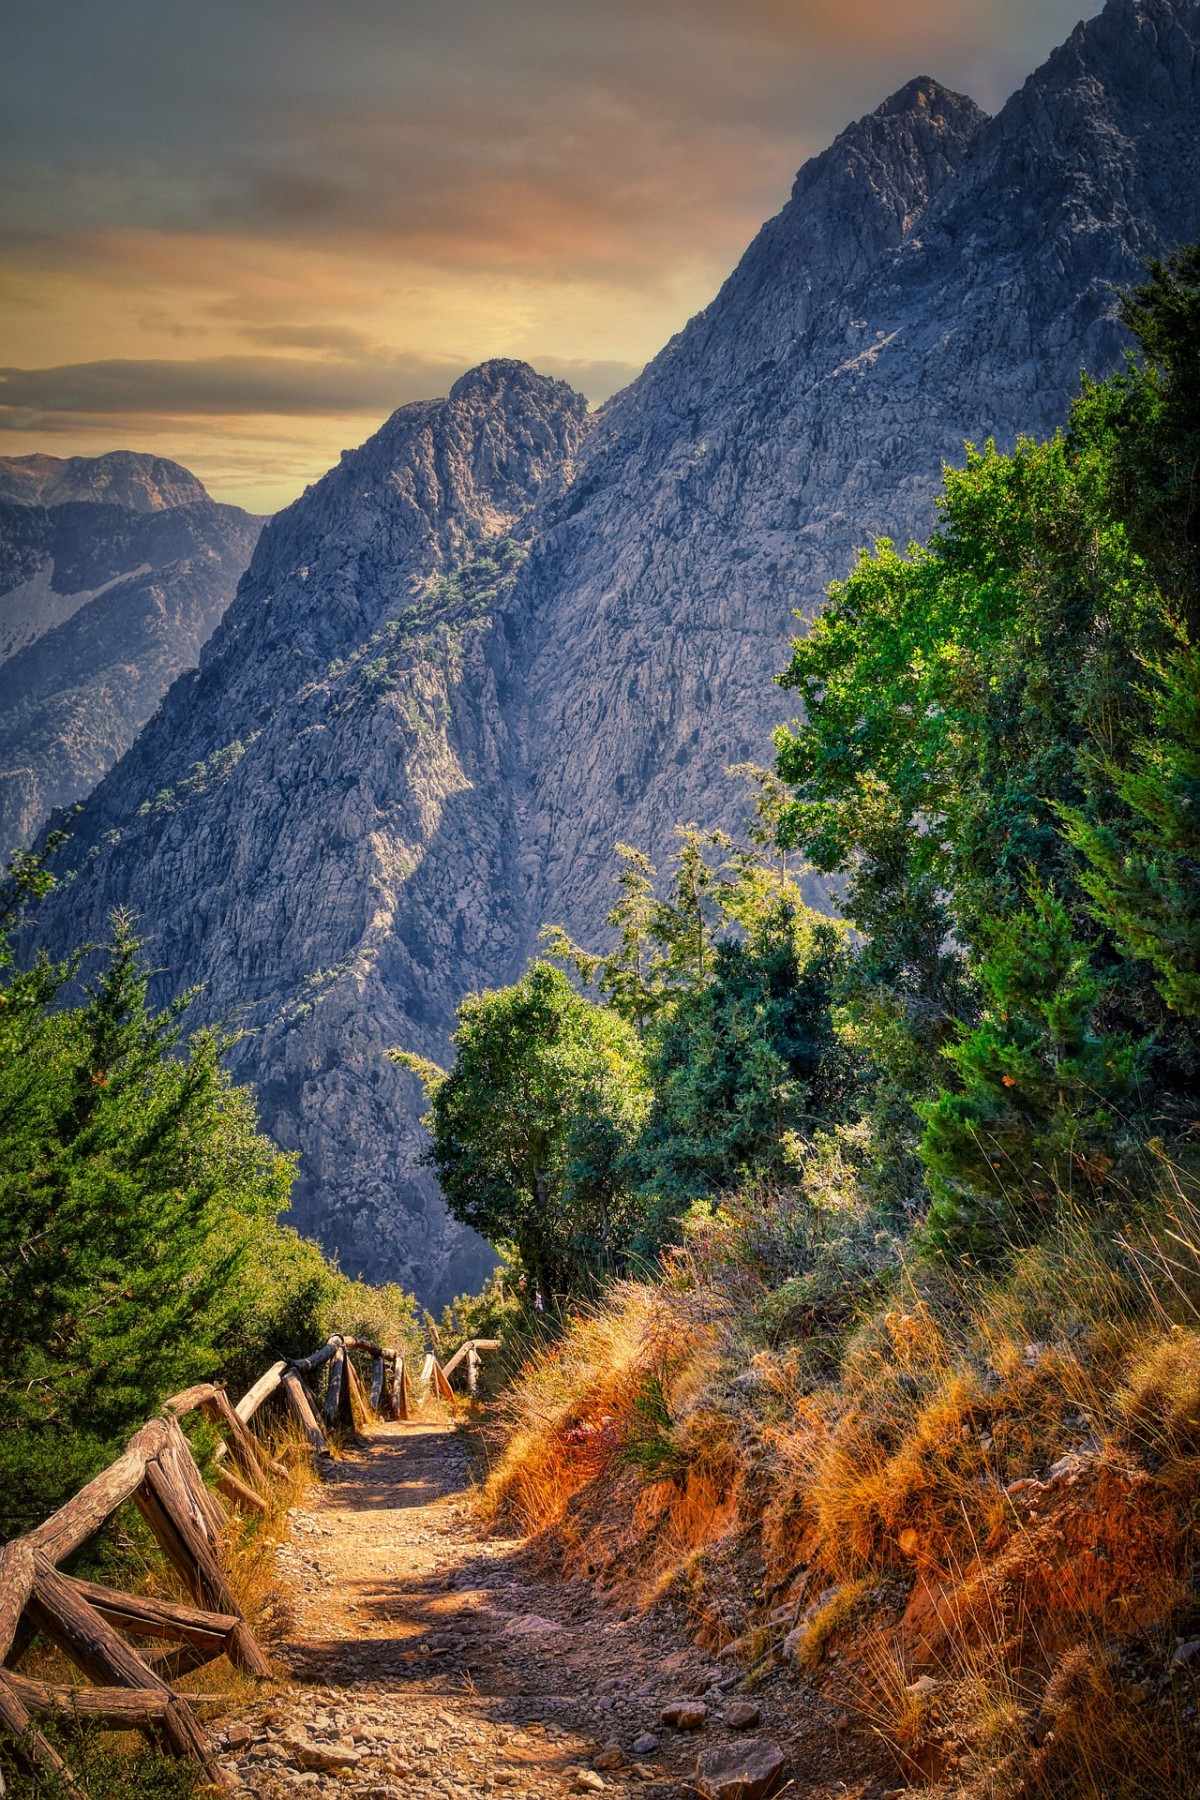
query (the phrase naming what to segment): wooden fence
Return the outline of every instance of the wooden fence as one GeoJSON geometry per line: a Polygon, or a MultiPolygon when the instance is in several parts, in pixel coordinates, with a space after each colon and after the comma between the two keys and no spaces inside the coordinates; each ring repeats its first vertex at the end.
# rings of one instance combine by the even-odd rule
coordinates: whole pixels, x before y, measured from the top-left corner
{"type": "Polygon", "coordinates": [[[221,1383],[204,1383],[174,1396],[131,1438],[123,1454],[44,1523],[0,1549],[0,1726],[14,1741],[18,1760],[29,1769],[55,1773],[71,1796],[83,1796],[70,1770],[36,1725],[39,1719],[97,1723],[116,1729],[140,1729],[154,1745],[198,1763],[212,1783],[226,1785],[187,1699],[171,1683],[224,1653],[234,1665],[261,1679],[271,1675],[266,1657],[238,1607],[221,1561],[226,1512],[201,1475],[179,1421],[197,1410],[220,1431],[217,1488],[244,1512],[264,1513],[271,1478],[286,1475],[250,1427],[261,1405],[279,1393],[299,1424],[320,1467],[331,1455],[308,1376],[329,1364],[323,1412],[328,1425],[366,1426],[374,1415],[403,1420],[431,1394],[452,1399],[448,1376],[465,1362],[469,1391],[475,1392],[480,1352],[498,1348],[500,1340],[469,1340],[443,1367],[431,1352],[411,1388],[403,1354],[362,1339],[336,1335],[309,1356],[273,1364],[234,1406],[221,1383]],[[133,1500],[194,1604],[184,1605],[126,1593],[64,1573],[60,1567],[129,1499],[133,1500]],[[10,1664],[38,1632],[67,1654],[94,1686],[64,1687],[22,1676],[10,1664]],[[369,1388],[364,1388],[351,1352],[371,1358],[369,1388]],[[135,1647],[132,1638],[173,1646],[157,1650],[135,1647]]]}

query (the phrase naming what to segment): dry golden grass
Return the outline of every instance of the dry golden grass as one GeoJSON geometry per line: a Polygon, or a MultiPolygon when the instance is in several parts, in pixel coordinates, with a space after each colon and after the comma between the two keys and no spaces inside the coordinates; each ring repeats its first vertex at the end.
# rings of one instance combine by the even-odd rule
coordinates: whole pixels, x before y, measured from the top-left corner
{"type": "Polygon", "coordinates": [[[1181,1798],[1200,1795],[1184,1749],[1186,1696],[1166,1667],[1177,1636],[1200,1625],[1193,1573],[1200,1552],[1200,1210],[1178,1172],[1168,1170],[1159,1213],[1104,1229],[1067,1208],[1054,1238],[1012,1256],[1004,1281],[928,1270],[900,1274],[888,1301],[840,1332],[834,1367],[812,1345],[757,1340],[750,1317],[765,1310],[746,1260],[723,1282],[720,1258],[733,1255],[727,1215],[720,1247],[688,1245],[659,1285],[625,1283],[533,1362],[507,1396],[506,1439],[484,1493],[485,1506],[560,1549],[569,1546],[577,1566],[632,1581],[644,1600],[670,1591],[688,1596],[708,1644],[740,1637],[742,1668],[770,1666],[785,1628],[766,1615],[781,1599],[835,1589],[809,1626],[799,1657],[813,1679],[833,1682],[831,1651],[855,1674],[850,1695],[906,1781],[964,1781],[963,1794],[1181,1798]],[[758,1578],[741,1586],[741,1613],[715,1605],[722,1559],[750,1558],[758,1578]],[[668,1398],[646,1450],[646,1382],[668,1398]]]}

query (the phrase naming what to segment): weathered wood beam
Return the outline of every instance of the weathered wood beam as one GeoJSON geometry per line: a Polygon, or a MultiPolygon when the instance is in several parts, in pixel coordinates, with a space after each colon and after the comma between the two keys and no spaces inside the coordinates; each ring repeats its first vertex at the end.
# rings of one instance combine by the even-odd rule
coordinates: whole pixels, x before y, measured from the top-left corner
{"type": "Polygon", "coordinates": [[[385,1363],[382,1352],[373,1357],[371,1385],[369,1395],[369,1403],[372,1410],[376,1413],[380,1412],[383,1402],[385,1378],[385,1363]]]}
{"type": "Polygon", "coordinates": [[[230,1454],[238,1464],[246,1481],[253,1487],[269,1487],[268,1473],[287,1476],[283,1466],[269,1458],[237,1413],[224,1389],[218,1389],[212,1399],[204,1403],[203,1410],[206,1417],[223,1428],[227,1434],[226,1442],[230,1454]]]}
{"type": "Polygon", "coordinates": [[[123,1454],[46,1521],[27,1535],[26,1541],[35,1552],[40,1551],[56,1564],[80,1548],[119,1507],[132,1496],[142,1480],[147,1462],[157,1456],[169,1437],[166,1420],[156,1419],[149,1422],[134,1435],[123,1454]]]}
{"type": "Polygon", "coordinates": [[[35,1576],[34,1553],[25,1540],[17,1540],[0,1548],[0,1665],[8,1657],[18,1625],[33,1587],[35,1576]]]}
{"type": "Polygon", "coordinates": [[[268,1505],[261,1495],[229,1471],[223,1471],[217,1476],[216,1487],[228,1499],[244,1511],[253,1513],[259,1516],[265,1516],[269,1510],[268,1505]]]}
{"type": "Polygon", "coordinates": [[[0,1724],[14,1740],[13,1750],[17,1761],[32,1774],[44,1772],[56,1777],[73,1800],[87,1800],[64,1760],[33,1725],[29,1710],[14,1688],[15,1677],[8,1671],[0,1671],[0,1724]]]}
{"type": "Polygon", "coordinates": [[[163,1402],[162,1410],[179,1418],[201,1407],[220,1391],[215,1383],[205,1383],[195,1385],[172,1396],[163,1402]]]}
{"type": "Polygon", "coordinates": [[[171,1699],[170,1693],[158,1688],[86,1687],[74,1688],[40,1681],[5,1670],[3,1680],[33,1717],[51,1717],[67,1721],[94,1720],[122,1729],[151,1730],[165,1718],[171,1699]]]}
{"type": "Polygon", "coordinates": [[[343,1345],[341,1337],[335,1334],[319,1349],[305,1358],[290,1360],[289,1366],[302,1376],[313,1372],[325,1362],[331,1359],[343,1345]]]}
{"type": "Polygon", "coordinates": [[[392,1416],[399,1421],[407,1421],[409,1417],[409,1402],[406,1366],[404,1356],[398,1355],[394,1358],[390,1397],[392,1416]]]}
{"type": "Polygon", "coordinates": [[[343,1345],[339,1342],[331,1360],[325,1403],[325,1415],[329,1424],[336,1427],[340,1419],[347,1361],[346,1353],[343,1345]]]}
{"type": "Polygon", "coordinates": [[[221,1651],[229,1634],[239,1622],[239,1614],[208,1611],[149,1596],[130,1594],[69,1575],[69,1582],[93,1608],[112,1623],[129,1632],[150,1637],[185,1641],[204,1646],[215,1645],[221,1651]]]}
{"type": "Polygon", "coordinates": [[[328,1444],[321,1429],[310,1395],[300,1376],[291,1367],[283,1371],[281,1380],[289,1405],[305,1433],[315,1456],[320,1459],[328,1458],[330,1454],[328,1444]]]}
{"type": "Polygon", "coordinates": [[[219,1556],[220,1548],[228,1520],[220,1502],[207,1486],[192,1454],[190,1445],[176,1421],[168,1420],[169,1439],[156,1461],[168,1472],[183,1498],[186,1509],[215,1556],[219,1556]]]}
{"type": "Polygon", "coordinates": [[[444,1400],[453,1402],[454,1397],[452,1389],[440,1364],[435,1357],[433,1361],[433,1378],[435,1390],[444,1400]]]}
{"type": "Polygon", "coordinates": [[[262,1404],[279,1388],[283,1373],[287,1365],[284,1361],[279,1361],[274,1364],[257,1380],[236,1405],[235,1410],[243,1424],[247,1425],[262,1404]]]}
{"type": "Polygon", "coordinates": [[[96,1683],[138,1690],[157,1690],[166,1695],[167,1704],[155,1732],[170,1750],[202,1766],[211,1781],[228,1786],[227,1778],[209,1756],[206,1742],[187,1703],[173,1692],[124,1638],[95,1610],[44,1556],[37,1556],[35,1585],[29,1603],[29,1613],[40,1630],[78,1663],[96,1683]]]}
{"type": "Polygon", "coordinates": [[[442,1367],[443,1373],[447,1380],[462,1360],[468,1356],[472,1340],[467,1340],[442,1367]]]}
{"type": "Polygon", "coordinates": [[[345,1373],[352,1427],[357,1431],[363,1431],[369,1427],[370,1421],[365,1394],[351,1355],[347,1354],[345,1360],[345,1373]]]}
{"type": "Polygon", "coordinates": [[[478,1376],[480,1364],[480,1356],[473,1341],[468,1347],[467,1364],[468,1393],[472,1396],[476,1395],[478,1384],[478,1376]]]}
{"type": "Polygon", "coordinates": [[[187,1510],[182,1494],[160,1461],[147,1466],[145,1482],[136,1495],[138,1506],[168,1559],[201,1607],[235,1616],[236,1622],[227,1635],[225,1648],[231,1662],[260,1678],[268,1678],[271,1672],[265,1656],[244,1620],[221,1566],[187,1510]]]}

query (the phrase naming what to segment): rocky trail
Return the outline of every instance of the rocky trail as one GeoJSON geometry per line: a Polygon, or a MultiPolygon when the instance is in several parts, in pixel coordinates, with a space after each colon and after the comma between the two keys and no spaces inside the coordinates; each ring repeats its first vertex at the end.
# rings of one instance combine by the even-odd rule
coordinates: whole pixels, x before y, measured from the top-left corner
{"type": "Polygon", "coordinates": [[[759,1701],[738,1691],[739,1675],[654,1619],[609,1605],[582,1576],[564,1581],[535,1568],[524,1542],[485,1534],[471,1500],[468,1455],[452,1426],[424,1423],[383,1425],[338,1463],[307,1505],[291,1513],[291,1538],[277,1552],[279,1575],[291,1608],[288,1635],[273,1650],[290,1681],[225,1727],[223,1764],[247,1793],[273,1800],[296,1794],[338,1795],[350,1800],[469,1800],[498,1791],[529,1797],[593,1792],[660,1800],[695,1792],[746,1800],[768,1791],[865,1797],[883,1791],[870,1781],[845,1781],[825,1762],[822,1779],[789,1781],[800,1747],[759,1717],[759,1701]],[[697,1776],[697,1758],[723,1760],[742,1775],[738,1785],[697,1776]]]}

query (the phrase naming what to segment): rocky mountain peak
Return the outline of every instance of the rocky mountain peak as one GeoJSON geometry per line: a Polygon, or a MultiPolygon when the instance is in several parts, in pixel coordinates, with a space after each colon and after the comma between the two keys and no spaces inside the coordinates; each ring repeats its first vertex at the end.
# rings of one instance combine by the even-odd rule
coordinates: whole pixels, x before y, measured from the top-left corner
{"type": "Polygon", "coordinates": [[[14,458],[0,457],[0,499],[50,507],[76,502],[108,504],[137,512],[151,512],[204,503],[210,499],[198,477],[175,462],[147,454],[120,450],[93,457],[60,458],[42,454],[14,458]]]}
{"type": "Polygon", "coordinates": [[[513,361],[481,364],[444,399],[404,408],[269,527],[197,674],[187,675],[80,815],[63,863],[72,880],[40,908],[48,948],[101,938],[113,904],[139,913],[163,992],[204,983],[203,1013],[244,1025],[235,1064],[257,1088],[267,1129],[302,1158],[293,1220],[339,1251],[347,1268],[406,1280],[431,1304],[471,1284],[487,1257],[483,1246],[451,1225],[420,1158],[420,1092],[382,1053],[398,1042],[444,1062],[456,1005],[466,991],[516,978],[548,919],[592,943],[611,900],[615,839],[669,859],[676,821],[737,826],[745,805],[727,765],[770,756],[770,732],[788,707],[775,682],[795,626],[873,536],[927,536],[944,459],[961,458],[963,443],[1059,425],[1083,365],[1104,374],[1124,350],[1114,297],[1157,255],[1200,230],[1200,0],[1110,0],[995,118],[925,77],[908,84],[802,168],[788,205],[761,231],[716,299],[592,422],[579,395],[513,361]]]}

